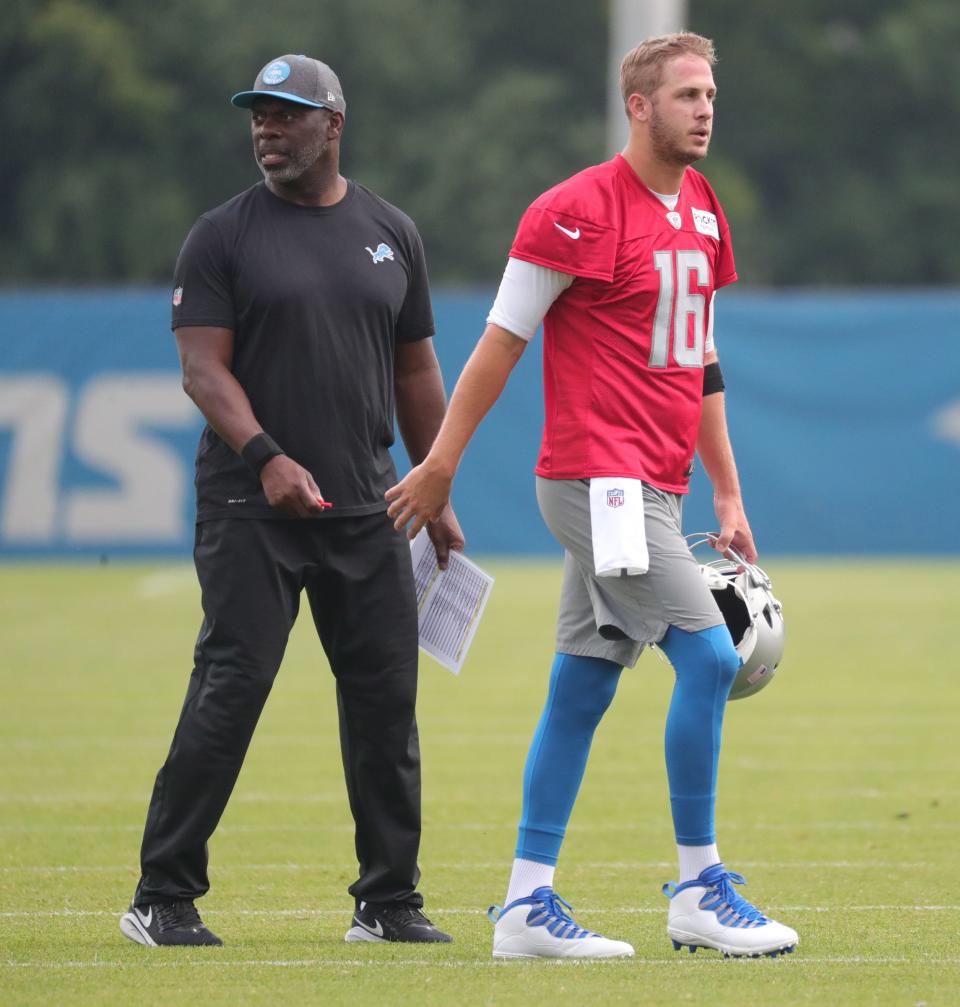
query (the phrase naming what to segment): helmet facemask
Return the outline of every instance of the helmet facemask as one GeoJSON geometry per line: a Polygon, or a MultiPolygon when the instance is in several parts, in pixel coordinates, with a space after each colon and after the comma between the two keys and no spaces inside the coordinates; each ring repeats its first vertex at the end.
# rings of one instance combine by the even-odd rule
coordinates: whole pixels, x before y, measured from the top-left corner
{"type": "MultiPolygon", "coordinates": [[[[783,656],[785,633],[781,602],[773,595],[771,580],[762,569],[747,562],[735,549],[729,548],[725,556],[700,566],[701,573],[720,610],[742,662],[728,697],[732,699],[745,698],[763,689],[775,675],[783,656]]],[[[690,543],[691,552],[698,546],[711,543],[710,536],[687,536],[698,540],[690,543]]]]}

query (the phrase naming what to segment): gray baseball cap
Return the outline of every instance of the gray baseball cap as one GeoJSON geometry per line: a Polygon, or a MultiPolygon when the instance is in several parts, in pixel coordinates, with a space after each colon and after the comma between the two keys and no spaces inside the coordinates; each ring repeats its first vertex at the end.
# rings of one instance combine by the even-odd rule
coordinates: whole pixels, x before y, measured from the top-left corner
{"type": "Polygon", "coordinates": [[[230,99],[235,106],[249,108],[257,97],[268,96],[316,108],[324,108],[345,113],[345,103],[340,83],[335,73],[328,65],[304,55],[287,54],[272,60],[261,69],[254,83],[253,90],[237,92],[230,99]]]}

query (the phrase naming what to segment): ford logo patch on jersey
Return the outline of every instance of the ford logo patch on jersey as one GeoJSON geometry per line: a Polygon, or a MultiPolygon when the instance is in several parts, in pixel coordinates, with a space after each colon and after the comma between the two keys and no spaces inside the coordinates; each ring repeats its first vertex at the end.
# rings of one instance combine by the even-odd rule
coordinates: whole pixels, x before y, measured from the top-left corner
{"type": "Polygon", "coordinates": [[[376,264],[386,260],[394,261],[394,252],[386,243],[380,242],[375,250],[370,248],[369,246],[365,246],[365,250],[371,255],[373,263],[376,264]]]}

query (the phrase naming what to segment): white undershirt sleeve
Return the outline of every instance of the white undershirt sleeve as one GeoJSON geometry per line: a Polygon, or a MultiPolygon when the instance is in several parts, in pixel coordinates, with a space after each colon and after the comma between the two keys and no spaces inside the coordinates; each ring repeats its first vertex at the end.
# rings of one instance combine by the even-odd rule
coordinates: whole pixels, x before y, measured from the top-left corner
{"type": "MultiPolygon", "coordinates": [[[[527,341],[532,339],[552,304],[573,283],[574,276],[516,258],[509,257],[496,298],[486,320],[501,327],[527,341]]],[[[715,348],[714,327],[716,291],[711,298],[708,314],[708,323],[704,350],[708,353],[715,348]]]]}
{"type": "Polygon", "coordinates": [[[487,323],[494,323],[528,342],[532,339],[554,301],[572,284],[574,277],[524,260],[509,257],[495,301],[487,317],[487,323]]]}

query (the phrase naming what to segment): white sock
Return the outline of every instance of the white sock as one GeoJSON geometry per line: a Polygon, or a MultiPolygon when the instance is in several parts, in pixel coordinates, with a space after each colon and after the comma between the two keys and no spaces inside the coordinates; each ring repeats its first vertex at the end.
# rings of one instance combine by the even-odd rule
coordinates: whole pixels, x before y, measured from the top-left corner
{"type": "Polygon", "coordinates": [[[679,864],[679,883],[696,879],[703,870],[720,862],[720,857],[716,844],[700,846],[677,845],[679,864]]]}
{"type": "Polygon", "coordinates": [[[539,887],[546,886],[552,887],[555,870],[555,866],[518,858],[514,860],[505,903],[507,905],[520,898],[526,897],[539,887]]]}

